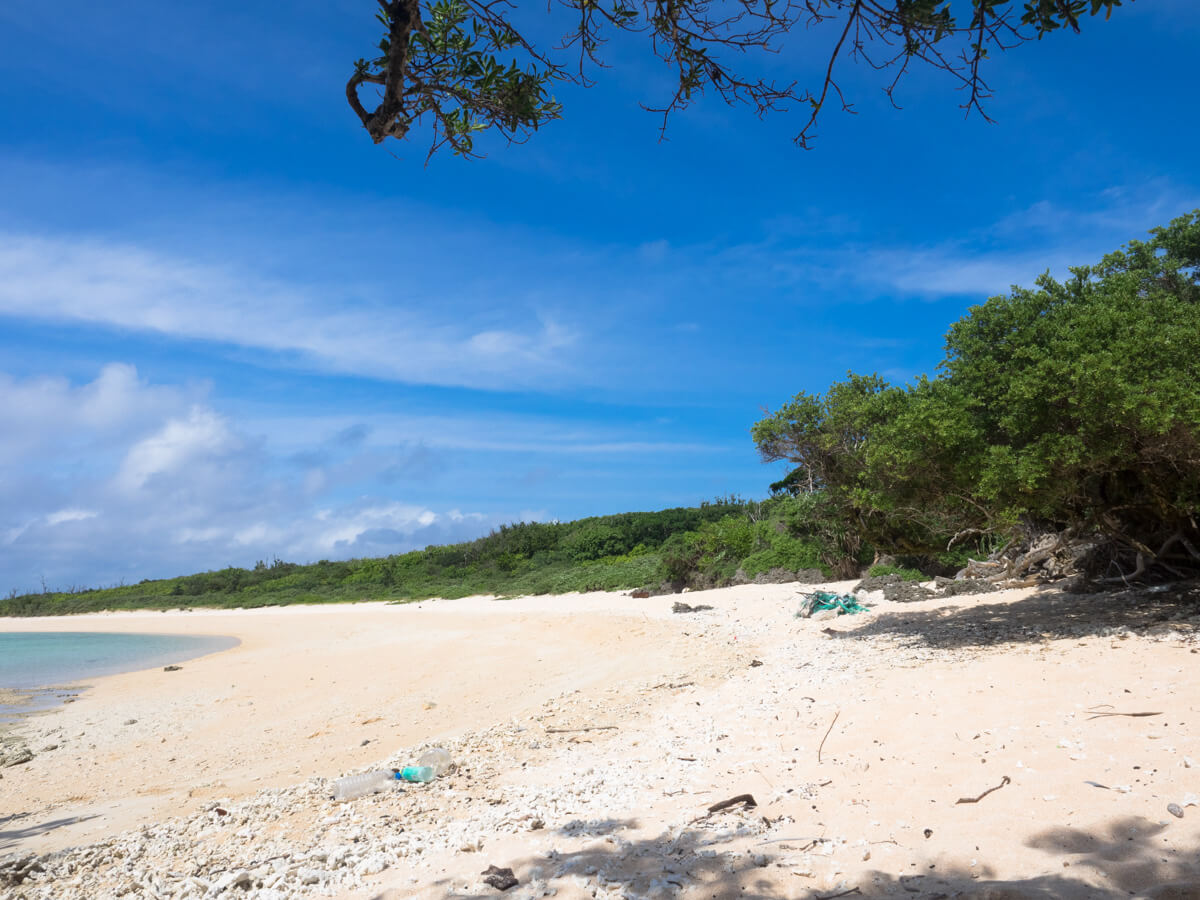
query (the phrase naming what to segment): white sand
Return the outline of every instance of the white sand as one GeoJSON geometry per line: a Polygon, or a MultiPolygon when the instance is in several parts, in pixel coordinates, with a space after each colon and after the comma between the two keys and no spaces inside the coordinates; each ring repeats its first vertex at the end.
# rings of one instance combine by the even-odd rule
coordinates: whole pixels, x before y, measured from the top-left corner
{"type": "MultiPolygon", "coordinates": [[[[497,895],[479,879],[487,864],[513,867],[523,885],[505,896],[556,896],[810,897],[856,888],[865,896],[950,896],[988,886],[992,896],[1129,896],[1171,882],[1200,881],[1200,806],[1186,807],[1183,820],[1166,811],[1200,789],[1200,761],[1198,617],[1157,624],[1143,616],[1129,635],[1120,603],[1027,590],[877,608],[868,616],[819,622],[793,619],[795,586],[751,586],[644,600],[609,594],[253,610],[102,614],[64,619],[0,620],[0,630],[87,630],[236,635],[243,643],[233,650],[184,663],[181,672],[148,671],[99,679],[77,702],[23,725],[32,749],[60,745],[0,774],[0,856],[96,842],[145,823],[193,817],[192,831],[242,866],[268,857],[256,840],[306,853],[338,842],[386,860],[385,871],[303,887],[282,882],[273,897],[320,892],[356,897],[497,895]],[[335,807],[314,787],[287,811],[286,827],[256,812],[254,793],[383,762],[396,751],[436,740],[455,748],[464,770],[431,785],[335,807]],[[693,822],[718,800],[750,792],[760,805],[693,822]],[[208,810],[219,800],[251,827],[239,838],[208,810]],[[1159,712],[1158,716],[1088,718],[1100,703],[1118,712],[1159,712]],[[674,600],[712,604],[712,612],[672,615],[674,600]],[[955,804],[1001,783],[1010,781],[975,804],[955,804]],[[612,730],[555,732],[601,725],[612,730]]],[[[145,862],[162,877],[188,869],[187,848],[176,847],[145,862]]],[[[83,896],[62,880],[31,896],[83,896]]]]}

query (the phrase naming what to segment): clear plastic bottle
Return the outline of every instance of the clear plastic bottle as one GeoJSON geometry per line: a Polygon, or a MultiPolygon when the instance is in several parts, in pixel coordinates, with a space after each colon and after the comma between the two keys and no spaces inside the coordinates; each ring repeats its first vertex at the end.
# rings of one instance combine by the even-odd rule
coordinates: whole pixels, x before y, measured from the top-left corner
{"type": "Polygon", "coordinates": [[[343,777],[334,782],[334,799],[339,802],[351,800],[392,787],[396,782],[398,776],[388,770],[377,770],[371,772],[343,777]]]}
{"type": "Polygon", "coordinates": [[[417,766],[427,766],[433,769],[434,777],[441,777],[453,771],[454,763],[450,753],[442,747],[436,747],[428,750],[421,755],[417,762],[417,766]]]}
{"type": "Polygon", "coordinates": [[[396,778],[408,782],[429,783],[435,778],[435,772],[433,768],[429,766],[421,766],[405,766],[396,776],[396,778]]]}

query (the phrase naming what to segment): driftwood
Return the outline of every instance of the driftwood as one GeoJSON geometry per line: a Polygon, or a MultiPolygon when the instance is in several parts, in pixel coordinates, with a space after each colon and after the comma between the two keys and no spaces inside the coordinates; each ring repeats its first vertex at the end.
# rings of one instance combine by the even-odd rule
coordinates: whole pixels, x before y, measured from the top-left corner
{"type": "Polygon", "coordinates": [[[1107,515],[1087,529],[1069,528],[1062,531],[1043,531],[1031,523],[1023,527],[1024,534],[992,553],[985,560],[971,559],[956,575],[956,579],[977,579],[1005,587],[1055,580],[1071,575],[1087,576],[1100,585],[1124,584],[1164,575],[1183,580],[1200,575],[1200,551],[1197,547],[1195,524],[1177,529],[1169,534],[1161,532],[1152,537],[1124,527],[1116,517],[1107,515]]]}

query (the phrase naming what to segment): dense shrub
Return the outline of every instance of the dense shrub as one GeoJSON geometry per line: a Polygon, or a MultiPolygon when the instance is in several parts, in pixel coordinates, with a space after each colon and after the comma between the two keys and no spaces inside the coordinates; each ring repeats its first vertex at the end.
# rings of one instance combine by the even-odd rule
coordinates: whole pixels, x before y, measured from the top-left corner
{"type": "Polygon", "coordinates": [[[1199,560],[1185,552],[1200,539],[1200,217],[1199,210],[1106,257],[1096,266],[1076,268],[1065,282],[1043,274],[1032,289],[1017,288],[974,308],[950,329],[940,375],[893,387],[877,376],[850,375],[821,395],[802,394],[755,425],[752,433],[764,460],[789,460],[797,467],[776,486],[823,505],[821,543],[837,547],[840,567],[851,567],[866,543],[896,555],[934,556],[967,540],[984,542],[1014,532],[1019,524],[1100,535],[1150,557],[1172,545],[1181,565],[1195,567],[1199,560]]]}
{"type": "Polygon", "coordinates": [[[767,547],[749,555],[742,561],[740,567],[749,578],[774,569],[781,569],[792,572],[811,569],[825,569],[818,544],[810,540],[803,540],[786,534],[776,536],[767,547]]]}
{"type": "Polygon", "coordinates": [[[571,559],[578,561],[594,560],[622,554],[632,546],[627,543],[628,539],[617,527],[601,522],[589,524],[570,533],[562,542],[563,548],[571,559]]]}

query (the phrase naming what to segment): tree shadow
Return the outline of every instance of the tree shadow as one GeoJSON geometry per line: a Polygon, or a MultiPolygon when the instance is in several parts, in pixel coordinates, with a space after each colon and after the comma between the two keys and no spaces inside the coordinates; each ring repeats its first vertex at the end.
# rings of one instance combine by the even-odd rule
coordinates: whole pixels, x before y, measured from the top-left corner
{"type": "Polygon", "coordinates": [[[59,828],[87,821],[99,817],[98,815],[76,816],[33,823],[24,826],[20,825],[31,818],[32,813],[19,813],[0,817],[0,855],[20,846],[22,841],[51,832],[59,828]]]}
{"type": "MultiPolygon", "coordinates": [[[[1111,900],[1133,896],[1147,900],[1200,900],[1200,847],[1165,849],[1161,834],[1171,827],[1132,817],[1116,819],[1096,829],[1058,827],[1033,835],[1024,846],[1047,853],[1043,873],[1015,879],[1000,879],[985,859],[971,866],[926,866],[927,859],[915,850],[910,856],[924,869],[905,876],[841,860],[835,865],[827,853],[831,871],[844,869],[834,886],[814,887],[819,871],[805,874],[802,851],[810,848],[764,840],[749,818],[733,828],[687,828],[655,837],[624,840],[614,831],[592,845],[575,851],[488,862],[512,868],[520,885],[504,896],[518,900],[547,896],[576,897],[670,898],[716,900],[828,900],[837,896],[856,897],[994,900],[1111,900]],[[752,838],[731,850],[728,845],[740,838],[752,838]]],[[[442,880],[433,884],[440,896],[462,900],[481,895],[478,883],[462,887],[462,877],[442,880]]],[[[374,900],[396,896],[385,891],[374,900]]],[[[820,845],[820,838],[813,838],[809,847],[820,845]]]]}
{"type": "MultiPolygon", "coordinates": [[[[1176,628],[1182,633],[1200,633],[1200,585],[1194,582],[1162,589],[1138,589],[1091,594],[1071,594],[1050,586],[1018,601],[1000,602],[975,601],[931,609],[888,609],[869,616],[860,625],[827,630],[831,636],[843,639],[890,637],[907,646],[947,649],[976,648],[1059,639],[1118,634],[1122,629],[1141,634],[1155,628],[1165,631],[1176,628]]],[[[981,598],[989,595],[963,595],[981,598]]]]}

